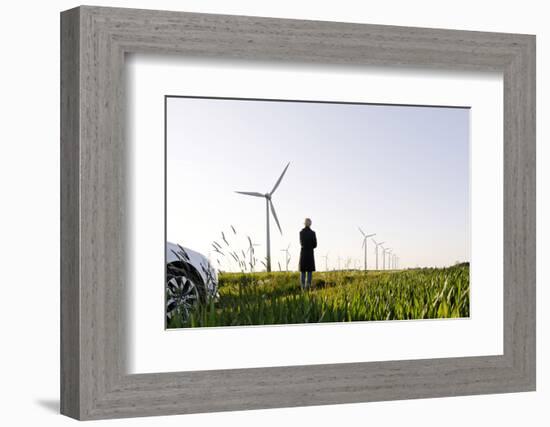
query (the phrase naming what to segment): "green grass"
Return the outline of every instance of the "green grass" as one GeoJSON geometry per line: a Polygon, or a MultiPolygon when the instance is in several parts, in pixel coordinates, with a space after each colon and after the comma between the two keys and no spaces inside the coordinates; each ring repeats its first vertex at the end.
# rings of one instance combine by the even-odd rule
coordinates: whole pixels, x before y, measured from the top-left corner
{"type": "Polygon", "coordinates": [[[184,322],[175,316],[169,323],[169,328],[287,324],[333,322],[448,318],[469,317],[469,268],[467,264],[448,268],[436,269],[430,268],[388,272],[374,271],[365,272],[359,271],[315,272],[313,278],[313,285],[310,291],[302,292],[299,283],[299,273],[294,272],[252,273],[221,273],[219,277],[219,299],[208,304],[196,307],[188,321],[184,322]]]}

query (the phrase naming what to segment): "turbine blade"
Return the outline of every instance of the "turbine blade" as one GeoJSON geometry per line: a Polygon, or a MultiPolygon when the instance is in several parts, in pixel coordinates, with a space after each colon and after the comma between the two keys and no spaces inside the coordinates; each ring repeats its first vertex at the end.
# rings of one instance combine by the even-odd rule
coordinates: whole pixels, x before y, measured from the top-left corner
{"type": "Polygon", "coordinates": [[[363,230],[359,227],[358,228],[359,230],[364,237],[366,237],[366,235],[363,230]]]}
{"type": "Polygon", "coordinates": [[[362,243],[362,247],[364,248],[366,243],[366,238],[364,238],[362,243]]]}
{"type": "Polygon", "coordinates": [[[274,206],[271,200],[269,200],[270,208],[272,209],[270,209],[272,213],[276,223],[279,229],[281,234],[282,234],[282,230],[277,216],[275,211],[274,206]]]}
{"type": "Polygon", "coordinates": [[[281,175],[275,184],[271,192],[270,191],[270,195],[272,195],[278,187],[290,164],[290,162],[289,162],[284,169],[281,175]]]}
{"type": "Polygon", "coordinates": [[[265,195],[257,192],[249,192],[235,191],[236,193],[246,195],[258,197],[265,197],[265,195]]]}

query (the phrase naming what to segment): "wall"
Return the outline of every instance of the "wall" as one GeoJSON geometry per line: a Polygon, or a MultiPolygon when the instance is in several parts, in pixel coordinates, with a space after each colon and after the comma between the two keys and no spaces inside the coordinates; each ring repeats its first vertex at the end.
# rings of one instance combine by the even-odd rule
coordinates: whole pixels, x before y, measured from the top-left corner
{"type": "MultiPolygon", "coordinates": [[[[34,2],[5,2],[2,9],[2,60],[0,85],[1,143],[0,168],[2,207],[0,211],[0,249],[2,350],[0,356],[4,370],[1,389],[3,405],[0,415],[4,425],[67,425],[73,421],[58,414],[59,351],[59,12],[79,4],[71,1],[34,2]]],[[[544,359],[550,338],[547,332],[548,312],[543,312],[543,305],[548,304],[547,273],[541,266],[547,257],[548,229],[543,221],[548,215],[548,173],[541,168],[549,160],[548,149],[541,144],[548,136],[548,125],[541,119],[550,115],[548,87],[546,76],[550,75],[550,55],[548,49],[550,30],[544,17],[544,2],[527,0],[516,2],[464,0],[460,2],[416,1],[355,2],[344,0],[333,2],[279,0],[266,2],[240,0],[152,1],[97,1],[101,5],[341,21],[493,31],[537,33],[538,77],[538,237],[538,290],[538,391],[534,393],[447,398],[243,412],[111,421],[111,425],[202,425],[295,425],[304,423],[325,426],[346,423],[368,423],[373,425],[458,426],[483,422],[501,426],[530,425],[547,425],[550,412],[545,404],[550,400],[550,376],[544,359]]]]}

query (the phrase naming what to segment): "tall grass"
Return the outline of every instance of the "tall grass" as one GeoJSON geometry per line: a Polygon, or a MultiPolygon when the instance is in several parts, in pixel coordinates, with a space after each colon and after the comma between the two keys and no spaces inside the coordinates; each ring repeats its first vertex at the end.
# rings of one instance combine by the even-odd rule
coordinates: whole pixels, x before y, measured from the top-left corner
{"type": "Polygon", "coordinates": [[[196,307],[186,322],[174,317],[168,327],[202,327],[336,322],[469,317],[469,269],[468,264],[440,269],[421,269],[383,272],[339,271],[315,273],[311,291],[302,291],[299,284],[299,273],[294,272],[250,273],[222,273],[219,277],[219,299],[196,307]]]}

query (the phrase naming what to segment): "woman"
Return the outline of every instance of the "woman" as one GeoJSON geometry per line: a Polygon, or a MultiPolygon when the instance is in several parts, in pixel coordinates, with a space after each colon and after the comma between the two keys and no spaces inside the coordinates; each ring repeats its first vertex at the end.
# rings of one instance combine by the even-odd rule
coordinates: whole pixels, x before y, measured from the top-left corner
{"type": "Polygon", "coordinates": [[[317,241],[315,232],[310,228],[312,223],[311,218],[306,218],[304,222],[305,227],[300,232],[300,241],[301,247],[299,265],[299,269],[301,273],[301,286],[303,290],[310,289],[312,280],[312,273],[315,269],[314,249],[317,247],[317,241]]]}

